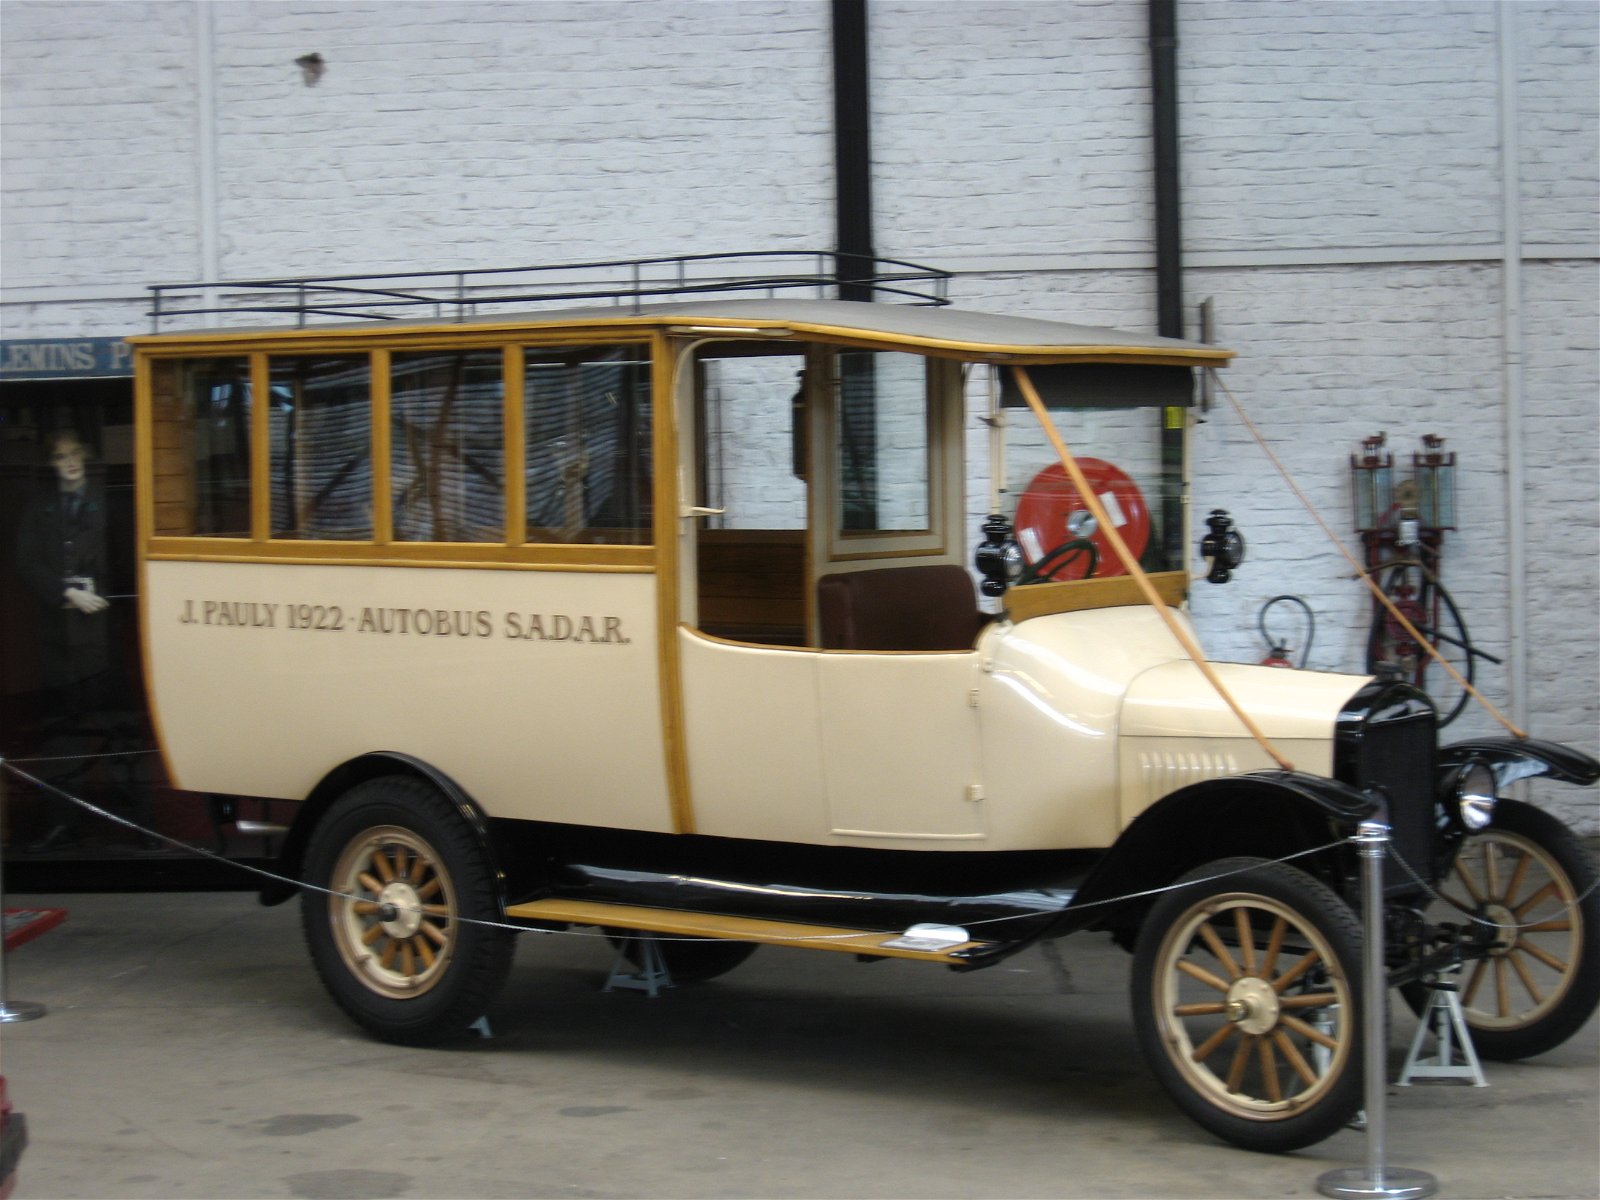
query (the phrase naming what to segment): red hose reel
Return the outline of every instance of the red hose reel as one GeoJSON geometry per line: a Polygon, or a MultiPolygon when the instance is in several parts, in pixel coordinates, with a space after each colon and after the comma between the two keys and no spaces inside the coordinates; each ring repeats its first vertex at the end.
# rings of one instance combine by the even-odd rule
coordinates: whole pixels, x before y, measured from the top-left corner
{"type": "MultiPolygon", "coordinates": [[[[1045,565],[1036,573],[1039,579],[1066,581],[1094,577],[1122,576],[1127,573],[1104,531],[1096,525],[1081,495],[1061,464],[1051,464],[1039,472],[1022,492],[1016,512],[1017,539],[1030,566],[1045,565]],[[1075,542],[1092,544],[1095,554],[1056,553],[1075,542]]],[[[1139,488],[1128,475],[1110,462],[1085,456],[1077,460],[1087,482],[1136,559],[1142,556],[1149,542],[1151,523],[1148,507],[1139,488]]]]}

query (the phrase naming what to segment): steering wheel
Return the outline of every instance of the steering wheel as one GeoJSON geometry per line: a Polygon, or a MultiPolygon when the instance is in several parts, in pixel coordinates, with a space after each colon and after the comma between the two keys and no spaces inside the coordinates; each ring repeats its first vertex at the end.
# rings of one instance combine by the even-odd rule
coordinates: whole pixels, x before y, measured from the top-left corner
{"type": "Polygon", "coordinates": [[[1099,554],[1095,544],[1089,537],[1075,537],[1059,544],[1043,555],[1038,560],[1027,565],[1017,580],[1017,586],[1050,580],[1056,571],[1068,572],[1066,579],[1086,579],[1093,576],[1098,565],[1099,554]],[[1081,573],[1071,573],[1079,555],[1087,555],[1087,564],[1081,573]]]}

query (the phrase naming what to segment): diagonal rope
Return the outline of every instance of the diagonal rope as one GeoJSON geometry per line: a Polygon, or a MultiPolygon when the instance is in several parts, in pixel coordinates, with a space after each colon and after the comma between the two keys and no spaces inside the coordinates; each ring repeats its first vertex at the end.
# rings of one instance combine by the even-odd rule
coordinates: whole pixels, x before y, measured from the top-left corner
{"type": "Polygon", "coordinates": [[[1252,437],[1296,497],[1322,530],[1329,540],[1355,571],[1356,575],[1390,616],[1394,618],[1412,639],[1430,655],[1456,683],[1481,704],[1498,723],[1519,740],[1526,740],[1529,734],[1517,726],[1497,707],[1461,675],[1414,625],[1372,579],[1367,569],[1357,561],[1300,488],[1232,392],[1213,367],[1207,369],[1252,437]]]}
{"type": "Polygon", "coordinates": [[[1178,642],[1219,696],[1238,718],[1250,735],[1284,771],[1294,771],[1293,764],[1282,755],[1228,690],[1198,645],[1172,614],[1131,552],[1085,477],[1077,461],[1055,427],[1025,368],[1016,366],[1011,368],[1024,397],[1050,440],[1069,476],[1124,567],[1137,584],[1146,600],[1158,613],[1178,642]]]}

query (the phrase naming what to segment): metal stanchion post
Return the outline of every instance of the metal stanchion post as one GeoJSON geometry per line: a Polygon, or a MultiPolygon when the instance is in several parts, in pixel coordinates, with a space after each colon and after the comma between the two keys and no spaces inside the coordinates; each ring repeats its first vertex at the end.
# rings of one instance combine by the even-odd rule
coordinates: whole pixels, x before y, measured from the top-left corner
{"type": "Polygon", "coordinates": [[[0,850],[0,1024],[13,1023],[36,1019],[45,1015],[47,1009],[40,1003],[10,1000],[7,993],[4,969],[5,954],[3,932],[4,889],[3,870],[3,850],[0,850]]]}
{"type": "Polygon", "coordinates": [[[1429,1172],[1385,1166],[1387,1056],[1386,973],[1381,865],[1389,843],[1389,826],[1376,820],[1361,823],[1356,837],[1362,861],[1362,916],[1365,948],[1364,985],[1364,1048],[1367,1160],[1365,1168],[1342,1168],[1324,1173],[1318,1180],[1318,1191],[1337,1200],[1421,1200],[1437,1193],[1437,1181],[1429,1172]]]}

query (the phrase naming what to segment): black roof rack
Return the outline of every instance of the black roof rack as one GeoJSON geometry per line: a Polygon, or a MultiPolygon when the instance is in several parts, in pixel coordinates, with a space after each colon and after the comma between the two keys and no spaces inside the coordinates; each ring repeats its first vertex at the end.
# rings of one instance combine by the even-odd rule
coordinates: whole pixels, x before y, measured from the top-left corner
{"type": "Polygon", "coordinates": [[[836,252],[795,250],[738,252],[450,271],[327,276],[150,285],[152,332],[160,332],[163,321],[204,316],[224,318],[241,314],[289,315],[302,327],[320,319],[432,319],[457,322],[490,314],[502,306],[602,301],[637,311],[644,302],[672,296],[730,294],[775,296],[780,292],[808,292],[816,298],[869,299],[934,306],[948,305],[947,284],[951,273],[912,263],[836,252]]]}

